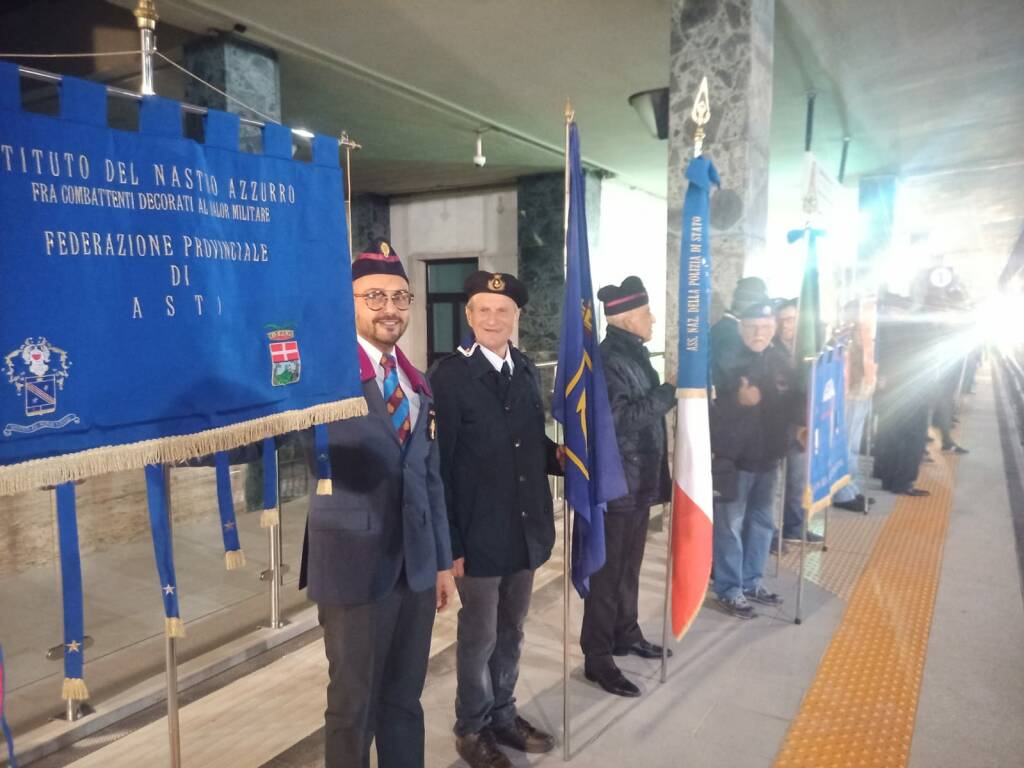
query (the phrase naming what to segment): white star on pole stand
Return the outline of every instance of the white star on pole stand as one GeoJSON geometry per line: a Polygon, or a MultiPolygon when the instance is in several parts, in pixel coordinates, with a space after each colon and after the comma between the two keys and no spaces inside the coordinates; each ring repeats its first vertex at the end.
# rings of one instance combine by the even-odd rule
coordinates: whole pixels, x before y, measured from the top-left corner
{"type": "Polygon", "coordinates": [[[72,640],[71,642],[66,644],[68,651],[73,653],[80,651],[80,643],[76,640],[72,640]]]}
{"type": "Polygon", "coordinates": [[[170,595],[174,594],[175,587],[170,584],[165,585],[163,589],[166,595],[170,595]]]}
{"type": "Polygon", "coordinates": [[[224,529],[229,531],[235,528],[235,523],[230,521],[223,524],[224,529]]]}

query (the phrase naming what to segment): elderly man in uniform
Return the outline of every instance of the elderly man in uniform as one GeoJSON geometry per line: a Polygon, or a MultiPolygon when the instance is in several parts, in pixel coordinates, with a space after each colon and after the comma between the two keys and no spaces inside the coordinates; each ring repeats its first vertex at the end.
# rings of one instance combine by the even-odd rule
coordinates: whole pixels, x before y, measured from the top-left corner
{"type": "Polygon", "coordinates": [[[590,591],[585,600],[580,644],[585,656],[585,675],[609,693],[626,697],[640,696],[640,689],[620,671],[613,657],[633,654],[647,659],[660,658],[663,649],[644,638],[638,623],[638,596],[640,569],[643,560],[651,506],[671,500],[671,480],[668,467],[665,416],[676,405],[675,388],[672,383],[661,383],[644,344],[651,340],[655,321],[644,285],[639,277],[629,276],[619,285],[603,286],[597,296],[603,303],[608,328],[600,349],[616,434],[629,494],[609,502],[604,522],[606,557],[604,566],[590,578],[590,591]]]}
{"type": "Polygon", "coordinates": [[[553,737],[535,728],[517,713],[514,694],[523,639],[523,626],[529,607],[535,570],[549,558],[554,541],[553,509],[547,474],[561,474],[562,450],[547,437],[538,373],[532,363],[510,343],[521,309],[528,299],[526,287],[512,275],[477,271],[464,282],[468,300],[466,316],[476,342],[438,362],[430,376],[436,395],[442,474],[446,493],[456,582],[462,603],[458,618],[456,721],[454,729],[458,754],[473,768],[505,768],[512,764],[497,745],[537,754],[554,748],[553,737]]]}
{"type": "Polygon", "coordinates": [[[371,743],[374,739],[380,768],[421,768],[424,764],[424,719],[420,699],[425,680],[434,615],[454,599],[455,587],[451,569],[451,545],[441,476],[434,407],[429,385],[396,345],[407,327],[412,296],[402,264],[387,243],[380,241],[354,261],[352,271],[361,376],[369,415],[327,425],[332,493],[312,496],[299,586],[308,585],[309,597],[317,603],[330,674],[325,715],[326,765],[333,768],[369,767],[371,743]]]}

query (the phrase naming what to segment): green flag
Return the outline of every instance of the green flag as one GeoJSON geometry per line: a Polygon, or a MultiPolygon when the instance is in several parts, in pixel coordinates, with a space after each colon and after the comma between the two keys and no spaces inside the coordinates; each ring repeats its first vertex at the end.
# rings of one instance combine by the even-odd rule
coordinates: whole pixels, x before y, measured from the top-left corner
{"type": "Polygon", "coordinates": [[[796,337],[795,342],[795,355],[802,382],[806,384],[811,362],[821,351],[825,342],[825,328],[821,318],[819,275],[816,247],[816,239],[825,232],[808,227],[803,229],[790,231],[787,238],[791,244],[807,237],[807,252],[803,278],[799,300],[796,337]]]}

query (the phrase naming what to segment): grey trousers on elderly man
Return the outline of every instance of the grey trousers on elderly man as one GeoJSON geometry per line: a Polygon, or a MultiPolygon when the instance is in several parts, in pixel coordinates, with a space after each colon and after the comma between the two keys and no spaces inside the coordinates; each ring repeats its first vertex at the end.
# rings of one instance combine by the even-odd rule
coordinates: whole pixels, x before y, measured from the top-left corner
{"type": "Polygon", "coordinates": [[[457,737],[480,732],[486,727],[512,725],[517,715],[514,692],[519,672],[519,662],[524,638],[523,627],[529,608],[535,571],[522,570],[505,577],[462,577],[455,580],[463,604],[458,616],[456,721],[454,731],[457,737]]]}

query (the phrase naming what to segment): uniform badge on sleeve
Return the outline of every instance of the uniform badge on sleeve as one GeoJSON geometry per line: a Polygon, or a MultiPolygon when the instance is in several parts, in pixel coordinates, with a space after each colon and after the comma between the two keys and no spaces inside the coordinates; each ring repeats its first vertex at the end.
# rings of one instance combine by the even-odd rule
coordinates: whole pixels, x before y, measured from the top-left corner
{"type": "Polygon", "coordinates": [[[431,406],[428,411],[428,440],[433,441],[437,439],[437,427],[436,410],[431,406]]]}

